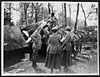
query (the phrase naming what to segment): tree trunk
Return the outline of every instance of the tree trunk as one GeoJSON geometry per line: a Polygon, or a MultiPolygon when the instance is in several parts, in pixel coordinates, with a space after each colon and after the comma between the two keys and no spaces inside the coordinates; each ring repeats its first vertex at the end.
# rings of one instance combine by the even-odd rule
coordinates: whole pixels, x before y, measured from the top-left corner
{"type": "Polygon", "coordinates": [[[38,21],[38,10],[39,6],[38,8],[38,3],[36,3],[35,10],[35,23],[39,22],[38,21]]]}
{"type": "Polygon", "coordinates": [[[48,9],[49,15],[51,12],[50,7],[50,3],[48,3],[48,9]]]}
{"type": "Polygon", "coordinates": [[[44,20],[44,9],[42,5],[42,17],[44,20]]]}
{"type": "Polygon", "coordinates": [[[84,16],[85,20],[84,21],[84,26],[86,29],[87,24],[86,19],[86,15],[84,10],[83,7],[82,3],[81,2],[81,6],[84,16]]]}
{"type": "Polygon", "coordinates": [[[38,21],[38,18],[37,9],[35,9],[35,23],[39,22],[38,21]]]}
{"type": "Polygon", "coordinates": [[[79,2],[77,5],[77,12],[76,17],[75,28],[74,28],[76,32],[78,20],[79,8],[79,2]]]}
{"type": "Polygon", "coordinates": [[[65,17],[64,16],[65,20],[65,28],[67,26],[67,22],[66,15],[66,3],[64,3],[64,7],[65,17]]]}
{"type": "Polygon", "coordinates": [[[27,12],[26,14],[27,11],[25,9],[25,24],[27,27],[27,12]]]}
{"type": "Polygon", "coordinates": [[[71,8],[69,3],[69,26],[71,26],[71,8]]]}
{"type": "Polygon", "coordinates": [[[62,5],[62,25],[63,23],[63,10],[64,8],[62,3],[62,5]]]}
{"type": "Polygon", "coordinates": [[[51,11],[53,14],[54,10],[54,7],[52,5],[51,7],[51,11]]]}
{"type": "Polygon", "coordinates": [[[11,22],[11,3],[9,3],[9,12],[10,10],[9,15],[9,22],[11,22]]]}
{"type": "Polygon", "coordinates": [[[20,22],[21,25],[23,25],[24,19],[23,15],[24,17],[23,11],[21,11],[20,22]]]}
{"type": "Polygon", "coordinates": [[[32,2],[32,11],[31,18],[33,18],[33,14],[34,10],[33,11],[34,4],[32,2]]]}
{"type": "Polygon", "coordinates": [[[40,11],[39,6],[40,8],[41,4],[39,5],[37,2],[35,6],[34,5],[35,13],[35,23],[39,22],[38,21],[38,15],[40,11]]]}
{"type": "Polygon", "coordinates": [[[25,24],[27,27],[27,12],[28,4],[24,3],[24,7],[25,19],[25,24]]]}

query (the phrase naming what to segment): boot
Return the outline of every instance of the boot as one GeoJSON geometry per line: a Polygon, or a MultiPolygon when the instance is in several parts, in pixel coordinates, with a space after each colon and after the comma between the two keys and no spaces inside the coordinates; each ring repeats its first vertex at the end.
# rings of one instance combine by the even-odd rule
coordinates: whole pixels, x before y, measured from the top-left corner
{"type": "Polygon", "coordinates": [[[52,68],[50,73],[53,73],[53,69],[52,68]]]}

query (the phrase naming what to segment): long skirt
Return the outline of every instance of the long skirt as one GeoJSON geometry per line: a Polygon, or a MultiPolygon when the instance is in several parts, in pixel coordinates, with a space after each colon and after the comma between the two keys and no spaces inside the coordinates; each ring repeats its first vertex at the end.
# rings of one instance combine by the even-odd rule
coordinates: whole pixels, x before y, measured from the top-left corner
{"type": "Polygon", "coordinates": [[[47,54],[45,62],[45,67],[47,67],[51,69],[51,68],[54,69],[60,69],[61,67],[61,55],[59,54],[47,54]]]}
{"type": "Polygon", "coordinates": [[[66,66],[71,66],[72,62],[71,56],[71,52],[69,51],[63,51],[62,54],[62,58],[61,62],[62,66],[68,67],[66,66]]]}

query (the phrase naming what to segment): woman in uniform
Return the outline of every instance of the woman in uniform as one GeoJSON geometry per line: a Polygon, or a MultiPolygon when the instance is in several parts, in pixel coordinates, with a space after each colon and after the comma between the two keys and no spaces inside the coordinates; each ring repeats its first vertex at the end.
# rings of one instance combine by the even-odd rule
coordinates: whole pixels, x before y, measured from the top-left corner
{"type": "Polygon", "coordinates": [[[49,37],[48,42],[47,53],[46,58],[46,62],[45,66],[51,69],[51,73],[53,73],[53,69],[59,69],[60,73],[61,71],[61,49],[60,44],[61,36],[57,34],[57,27],[55,27],[52,29],[52,33],[49,37]]]}
{"type": "Polygon", "coordinates": [[[62,53],[62,63],[61,61],[62,65],[62,67],[63,65],[65,69],[69,66],[71,65],[71,60],[72,62],[71,57],[72,48],[71,43],[71,34],[70,33],[71,29],[68,25],[66,28],[66,34],[64,38],[62,38],[61,42],[63,43],[61,47],[62,47],[63,52],[62,53]]]}

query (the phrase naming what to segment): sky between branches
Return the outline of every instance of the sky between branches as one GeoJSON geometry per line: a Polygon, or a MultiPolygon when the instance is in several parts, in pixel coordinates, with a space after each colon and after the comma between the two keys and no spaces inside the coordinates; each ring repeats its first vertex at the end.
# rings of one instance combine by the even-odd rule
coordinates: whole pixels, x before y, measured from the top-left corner
{"type": "MultiPolygon", "coordinates": [[[[76,15],[77,7],[77,3],[82,3],[83,5],[83,7],[85,11],[86,15],[87,15],[89,8],[90,10],[90,5],[93,4],[97,5],[95,6],[98,7],[98,2],[66,2],[67,16],[68,18],[69,16],[69,9],[68,4],[72,5],[71,6],[71,18],[74,22],[76,19],[76,15]]],[[[58,17],[58,12],[59,14],[62,10],[62,3],[65,3],[63,2],[59,2],[61,1],[57,2],[56,2],[52,1],[54,2],[50,2],[53,6],[54,4],[54,10],[56,10],[56,17],[58,17]]],[[[14,22],[16,23],[20,18],[20,12],[13,10],[12,14],[13,12],[12,17],[14,22]]],[[[80,6],[78,19],[84,20],[84,15],[80,6]]],[[[14,4],[13,3],[14,7],[13,5],[14,8],[19,8],[19,2],[13,2],[14,4]]],[[[48,2],[40,2],[38,3],[43,3],[43,6],[47,7],[49,6],[47,6],[48,2]]]]}

